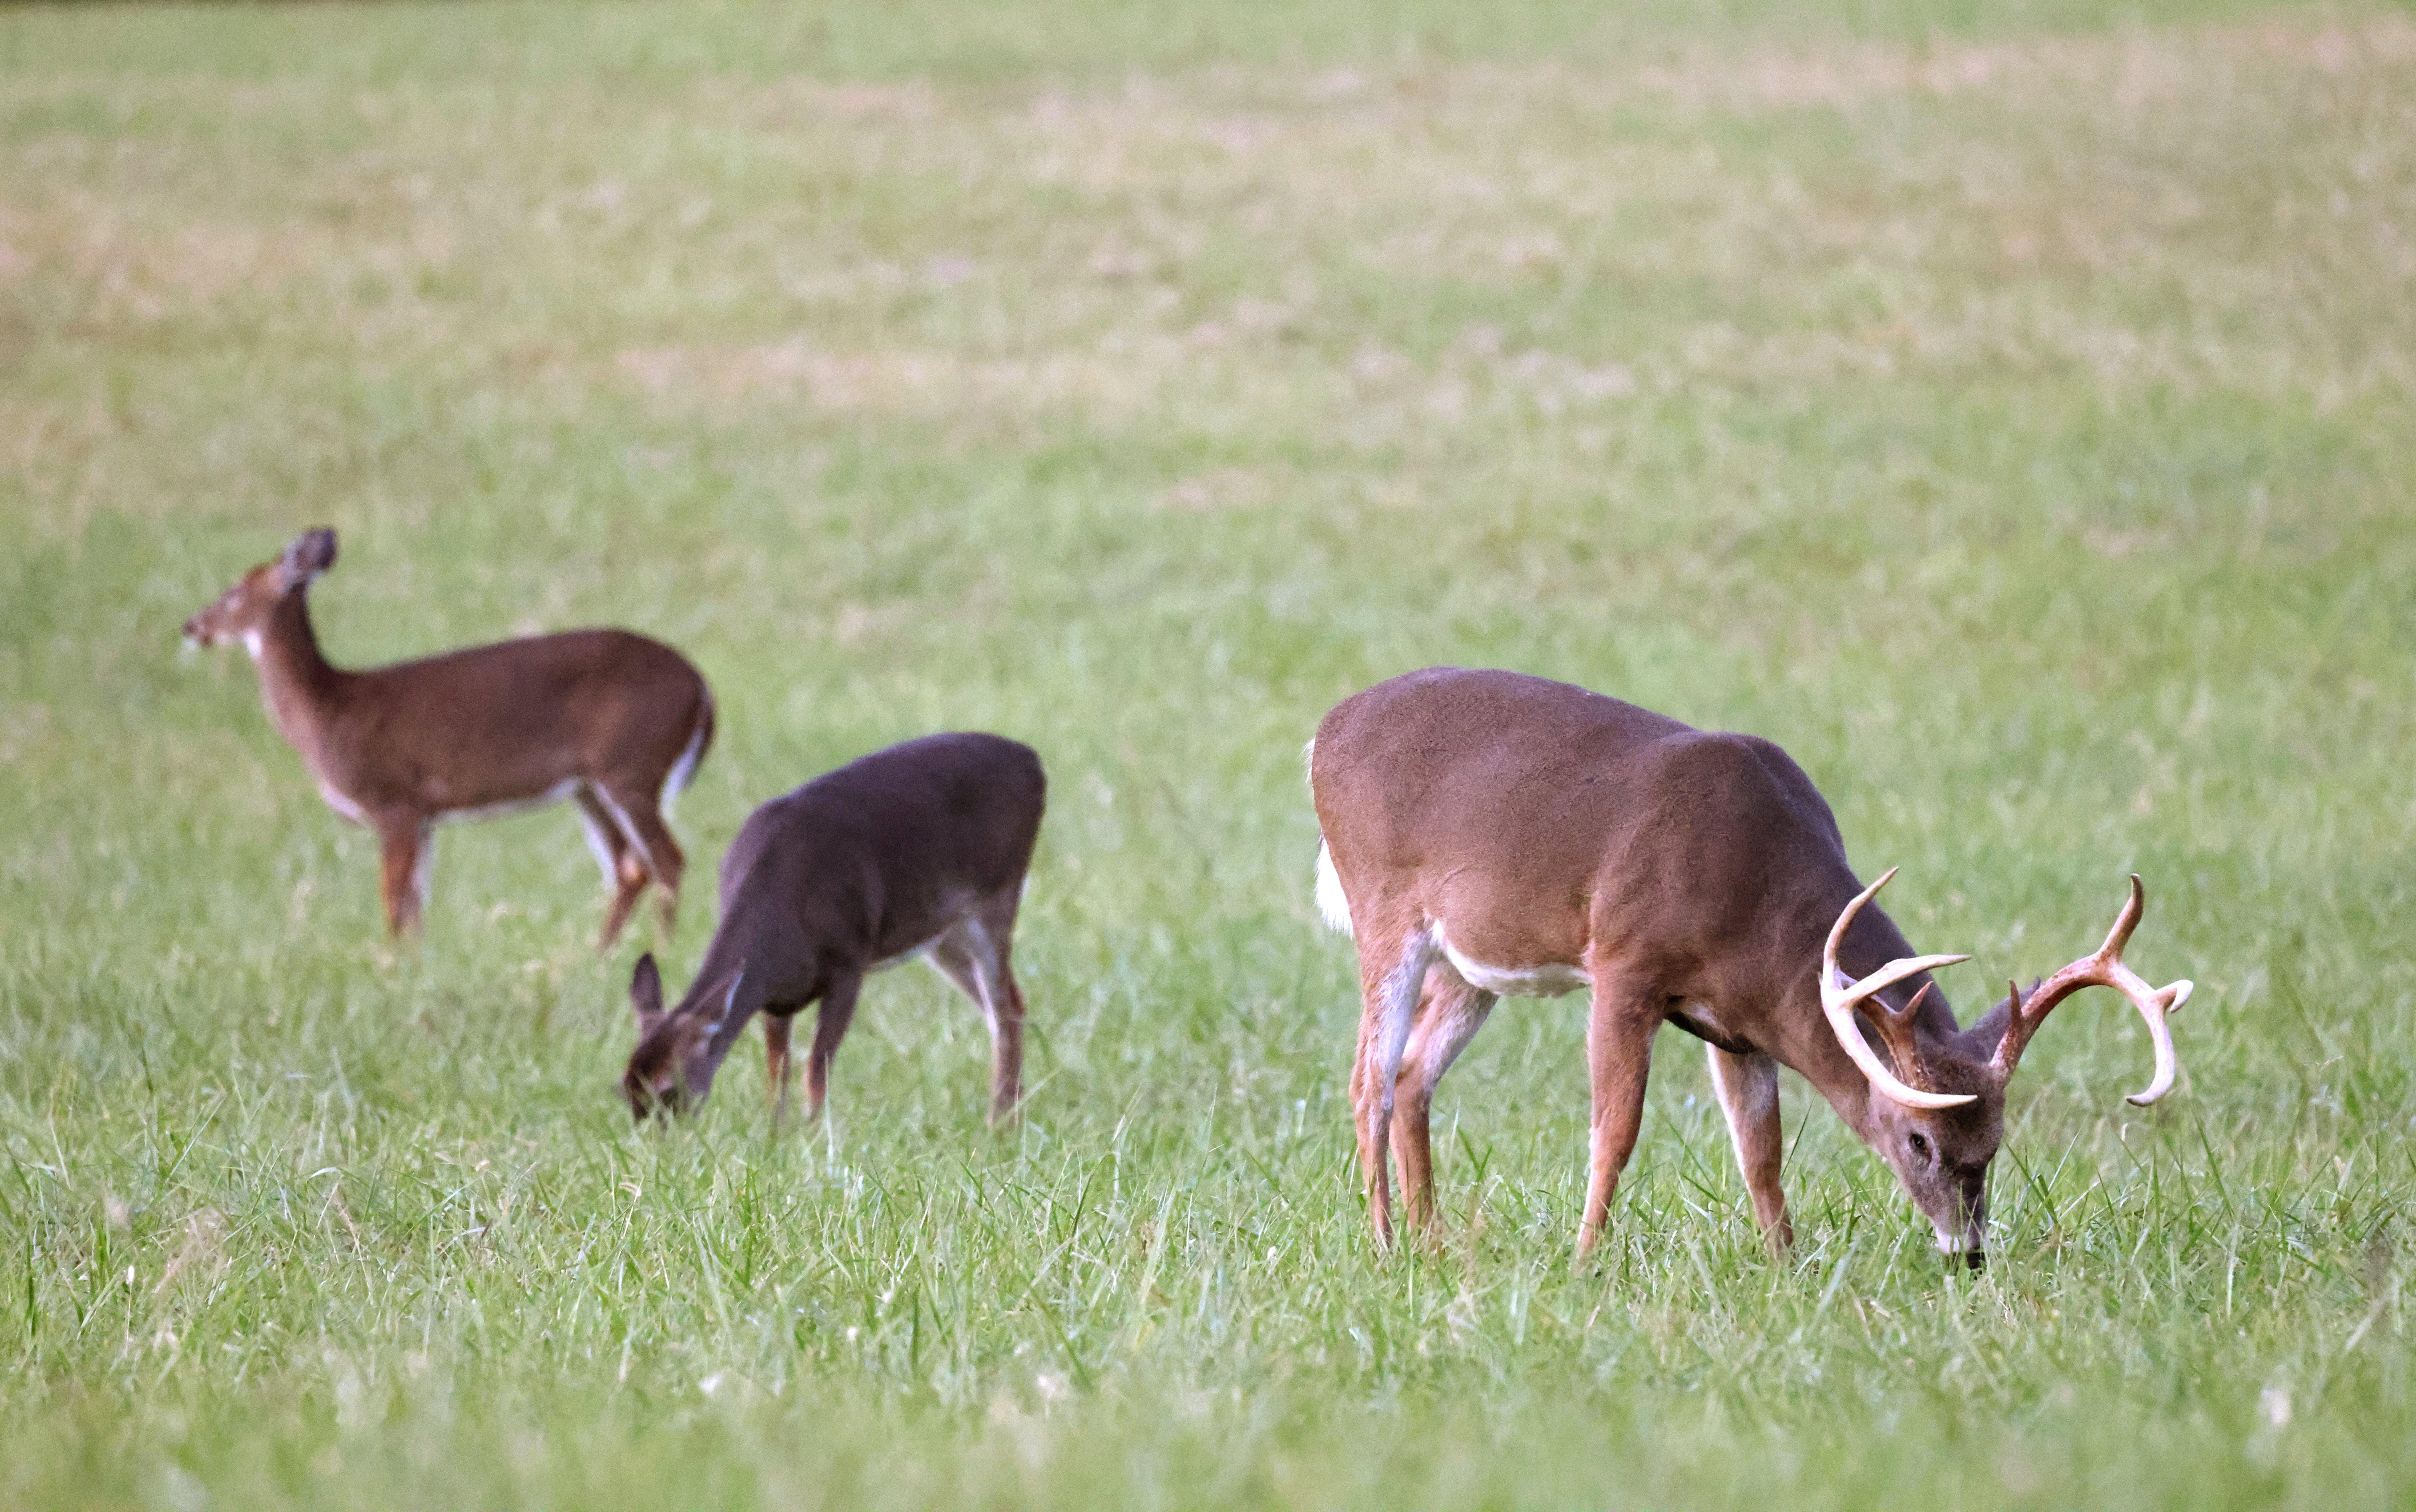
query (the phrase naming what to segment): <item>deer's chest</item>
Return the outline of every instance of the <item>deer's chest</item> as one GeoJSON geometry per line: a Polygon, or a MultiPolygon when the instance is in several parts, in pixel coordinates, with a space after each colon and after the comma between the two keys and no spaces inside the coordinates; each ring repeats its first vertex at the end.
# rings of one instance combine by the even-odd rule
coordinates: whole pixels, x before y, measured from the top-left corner
{"type": "Polygon", "coordinates": [[[1674,1004],[1665,1017],[1668,1022],[1714,1046],[1735,1054],[1756,1053],[1757,1047],[1744,1037],[1733,1033],[1720,1022],[1715,1011],[1707,1005],[1690,999],[1674,1004]]]}

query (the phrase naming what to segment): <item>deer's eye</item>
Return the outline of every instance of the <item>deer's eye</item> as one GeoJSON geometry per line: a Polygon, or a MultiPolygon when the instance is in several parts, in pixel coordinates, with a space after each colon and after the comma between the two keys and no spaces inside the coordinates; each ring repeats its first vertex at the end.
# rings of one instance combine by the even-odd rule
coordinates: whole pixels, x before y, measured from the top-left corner
{"type": "Polygon", "coordinates": [[[1912,1132],[1908,1139],[1908,1147],[1914,1157],[1925,1165],[1932,1161],[1932,1150],[1930,1142],[1925,1135],[1919,1132],[1912,1132]]]}

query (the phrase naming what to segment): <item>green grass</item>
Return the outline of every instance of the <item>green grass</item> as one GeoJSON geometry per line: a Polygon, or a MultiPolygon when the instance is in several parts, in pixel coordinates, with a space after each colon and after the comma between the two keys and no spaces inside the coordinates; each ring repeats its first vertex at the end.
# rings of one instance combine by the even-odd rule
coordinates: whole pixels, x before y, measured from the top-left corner
{"type": "MultiPolygon", "coordinates": [[[[12,8],[0,14],[0,1504],[14,1506],[2394,1506],[2416,1495],[2416,1382],[2403,1317],[2416,1171],[2416,23],[2394,8],[1739,0],[1720,8],[920,0],[915,5],[12,8]],[[1789,1080],[1794,1264],[1762,1259],[1693,1043],[1671,1034],[1600,1263],[1571,1268],[1585,1104],[1577,1001],[1509,1005],[1442,1089],[1441,1242],[1384,1260],[1365,1240],[1342,1092],[1356,1012],[1350,946],[1315,924],[1300,745],[1333,701],[1386,674],[1436,661],[1516,666],[1781,742],[1813,773],[1916,945],[1975,953],[1958,998],[2092,945],[2136,869],[2151,887],[2135,961],[2200,987],[2176,1025],[2183,1083],[2152,1112],[2126,1107],[2148,1056],[2118,1003],[2079,1001],[2041,1039],[2012,1098],[1991,1271],[1950,1278],[1886,1171],[1789,1080]],[[448,830],[424,946],[383,943],[370,841],[329,814],[268,726],[239,655],[178,656],[176,626],[301,525],[326,522],[344,552],[314,600],[332,655],[358,664],[537,628],[610,620],[678,642],[716,683],[722,734],[677,821],[703,878],[750,805],[875,745],[943,726],[996,728],[1042,749],[1054,793],[1019,945],[1035,1030],[1029,1119],[1003,1143],[979,1126],[985,1052],[973,1011],[925,973],[879,978],[837,1067],[833,1127],[772,1138],[750,1048],[692,1126],[642,1138],[617,1104],[629,959],[587,950],[603,900],[566,812],[448,830]]],[[[702,885],[667,955],[682,986],[713,916],[702,885]]]]}

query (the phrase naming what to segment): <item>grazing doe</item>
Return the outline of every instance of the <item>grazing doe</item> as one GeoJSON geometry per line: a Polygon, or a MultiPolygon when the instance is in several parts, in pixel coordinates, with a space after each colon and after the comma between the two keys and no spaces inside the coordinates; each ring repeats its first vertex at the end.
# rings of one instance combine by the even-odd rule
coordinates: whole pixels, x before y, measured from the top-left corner
{"type": "Polygon", "coordinates": [[[2176,1062],[2165,1017],[2187,1000],[2189,981],[2152,990],[2120,959],[2143,907],[2138,878],[2105,946],[1961,1028],[1927,974],[1968,956],[1915,956],[1872,899],[1893,871],[1865,889],[1850,869],[1833,814],[1802,769],[1773,743],[1747,735],[1709,733],[1578,688],[1504,672],[1439,668],[1394,678],[1345,700],[1325,717],[1309,749],[1310,782],[1321,837],[1317,894],[1323,913],[1356,940],[1365,1005],[1351,1088],[1362,1170],[1378,1243],[1392,1241],[1389,1157],[1399,1160],[1412,1222],[1431,1224],[1434,1208],[1427,1119],[1436,1084],[1502,997],[1591,992],[1586,1048],[1592,1092],[1590,1170],[1577,1245],[1582,1255],[1599,1241],[1615,1184],[1638,1135],[1652,1041],[1664,1021],[1702,1039],[1758,1220],[1774,1251],[1792,1242],[1783,1192],[1777,1066],[1794,1068],[1894,1170],[1949,1256],[1984,1263],[1986,1172],[2001,1140],[2005,1088],[2031,1037],[2057,1003],[2088,985],[2120,990],[2146,1021],[2156,1060],[2152,1083],[2130,1101],[2152,1103],[2173,1084],[2176,1062]]]}
{"type": "Polygon", "coordinates": [[[253,568],[183,627],[187,640],[204,645],[238,641],[253,658],[268,714],[339,815],[375,831],[383,849],[382,893],[390,930],[400,936],[420,922],[436,823],[573,799],[612,898],[598,945],[608,949],[650,883],[659,887],[665,930],[673,919],[685,859],[664,821],[664,809],[693,775],[714,734],[714,703],[700,673],[669,646],[621,629],[590,629],[517,640],[373,669],[340,671],[324,658],[309,615],[308,585],[336,561],[336,533],[325,528],[304,532],[279,557],[253,568]]]}
{"type": "Polygon", "coordinates": [[[819,1118],[825,1103],[830,1063],[850,1024],[865,975],[922,955],[980,1007],[991,1031],[994,1063],[989,1116],[1004,1121],[1019,1103],[1023,1000],[1010,964],[1012,931],[1045,806],[1045,775],[1036,753],[1018,742],[985,733],[941,733],[906,742],[858,759],[758,808],[741,827],[719,870],[720,921],[687,996],[667,1012],[652,956],[640,960],[630,990],[641,1038],[627,1064],[622,1090],[636,1118],[689,1111],[705,1101],[716,1073],[751,1016],[763,1011],[775,1126],[786,1116],[790,1087],[790,1020],[809,1005],[821,1005],[807,1070],[808,1118],[819,1118]]]}

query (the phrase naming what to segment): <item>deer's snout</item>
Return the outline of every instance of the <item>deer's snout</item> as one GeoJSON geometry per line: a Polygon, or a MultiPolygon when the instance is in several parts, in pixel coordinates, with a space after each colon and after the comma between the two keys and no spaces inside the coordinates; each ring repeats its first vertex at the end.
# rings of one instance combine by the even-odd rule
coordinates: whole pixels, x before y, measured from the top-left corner
{"type": "Polygon", "coordinates": [[[1952,1225],[1932,1218],[1938,1247],[1951,1270],[1959,1262],[1971,1272],[1985,1270],[1986,1222],[1984,1198],[1968,1201],[1964,1204],[1959,1222],[1952,1225]]]}
{"type": "Polygon", "coordinates": [[[656,1094],[653,1088],[638,1079],[630,1079],[622,1083],[620,1091],[630,1111],[634,1123],[641,1126],[657,1122],[668,1122],[672,1111],[666,1100],[656,1094]]]}
{"type": "Polygon", "coordinates": [[[1972,1179],[1945,1189],[1915,1194],[1934,1232],[1936,1246],[1951,1269],[1959,1261],[1973,1272],[1984,1268],[1987,1229],[1987,1208],[1985,1186],[1972,1179]]]}
{"type": "Polygon", "coordinates": [[[651,1124],[668,1125],[691,1110],[696,1100],[675,1081],[657,1085],[634,1075],[623,1083],[622,1092],[630,1108],[634,1122],[642,1126],[651,1124]]]}

